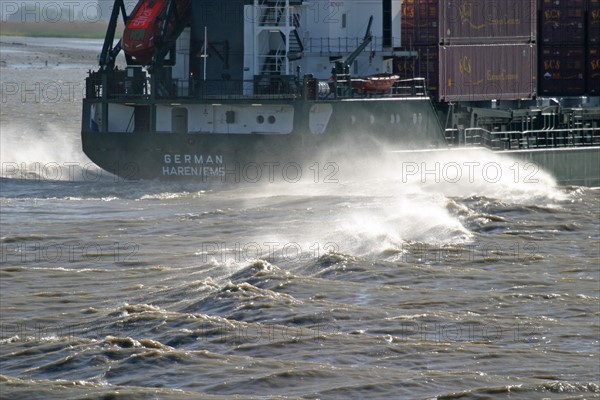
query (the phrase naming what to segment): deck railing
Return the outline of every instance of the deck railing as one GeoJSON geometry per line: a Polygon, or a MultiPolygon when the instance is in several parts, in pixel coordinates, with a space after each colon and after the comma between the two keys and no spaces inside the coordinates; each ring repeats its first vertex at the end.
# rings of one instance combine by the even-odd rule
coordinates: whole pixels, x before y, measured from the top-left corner
{"type": "MultiPolygon", "coordinates": [[[[312,37],[307,35],[302,38],[306,53],[325,55],[336,54],[347,54],[351,53],[359,47],[364,38],[362,37],[312,37]]],[[[375,52],[379,53],[383,52],[390,51],[390,46],[386,46],[382,36],[374,36],[371,43],[364,49],[363,54],[366,52],[375,52]]],[[[393,38],[393,42],[399,42],[399,38],[393,38]]]]}
{"type": "Polygon", "coordinates": [[[94,98],[118,101],[166,100],[189,99],[213,99],[217,98],[230,99],[252,97],[251,93],[258,97],[278,99],[279,98],[294,98],[299,96],[297,85],[289,80],[281,80],[277,83],[270,82],[262,83],[258,80],[199,80],[175,79],[162,80],[150,78],[136,79],[127,78],[119,79],[113,77],[104,82],[101,74],[92,74],[87,78],[86,87],[86,97],[89,99],[94,98]]]}
{"type": "Polygon", "coordinates": [[[386,93],[359,93],[351,88],[350,78],[335,80],[324,80],[303,78],[291,75],[258,75],[252,80],[231,80],[157,79],[137,73],[128,75],[126,71],[91,72],[86,82],[86,98],[91,99],[100,99],[117,102],[133,102],[155,100],[168,100],[175,101],[185,99],[250,99],[254,98],[267,99],[286,99],[303,98],[318,101],[345,98],[428,96],[423,78],[398,80],[386,93]]]}
{"type": "Polygon", "coordinates": [[[548,148],[590,146],[600,146],[600,128],[596,127],[585,127],[581,128],[542,130],[513,131],[491,132],[482,128],[468,128],[463,130],[453,129],[447,129],[445,133],[447,141],[451,146],[483,146],[495,150],[539,149],[548,148]]]}

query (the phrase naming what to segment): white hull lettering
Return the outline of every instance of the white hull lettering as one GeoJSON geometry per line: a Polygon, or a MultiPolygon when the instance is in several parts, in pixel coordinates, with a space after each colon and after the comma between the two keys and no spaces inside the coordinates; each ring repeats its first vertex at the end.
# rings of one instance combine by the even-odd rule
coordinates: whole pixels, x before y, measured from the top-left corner
{"type": "Polygon", "coordinates": [[[225,167],[195,166],[180,166],[176,167],[172,166],[162,166],[162,176],[194,176],[217,177],[221,177],[225,176],[225,167]]]}
{"type": "Polygon", "coordinates": [[[223,164],[223,155],[213,155],[193,154],[195,155],[187,154],[164,154],[163,159],[163,164],[194,164],[198,165],[211,164],[223,164]]]}

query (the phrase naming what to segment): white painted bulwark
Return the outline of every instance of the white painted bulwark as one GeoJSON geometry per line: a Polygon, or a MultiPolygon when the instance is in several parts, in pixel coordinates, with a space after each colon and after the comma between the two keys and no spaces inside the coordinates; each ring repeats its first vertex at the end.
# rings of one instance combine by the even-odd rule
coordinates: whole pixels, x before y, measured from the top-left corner
{"type": "Polygon", "coordinates": [[[264,133],[273,134],[289,134],[293,131],[294,109],[292,105],[277,105],[212,105],[212,122],[208,124],[210,112],[204,114],[205,109],[203,105],[198,106],[201,112],[196,112],[192,105],[191,110],[190,132],[197,132],[227,133],[238,134],[264,133]],[[201,127],[200,131],[194,128],[201,127]]]}
{"type": "MultiPolygon", "coordinates": [[[[156,110],[156,131],[166,133],[171,132],[172,126],[172,106],[157,105],[156,110]]],[[[188,112],[189,115],[189,109],[188,112]]]]}
{"type": "MultiPolygon", "coordinates": [[[[133,132],[135,128],[134,117],[134,108],[132,107],[119,104],[108,104],[108,132],[133,132]]],[[[102,125],[102,105],[97,103],[93,117],[93,119],[100,128],[102,125]]]]}
{"type": "MultiPolygon", "coordinates": [[[[205,104],[189,104],[184,106],[176,106],[178,108],[186,108],[188,112],[188,132],[195,134],[209,133],[228,134],[248,134],[257,133],[280,134],[288,134],[292,132],[294,119],[294,108],[290,105],[247,105],[243,104],[235,105],[205,104]]],[[[175,106],[160,105],[156,107],[156,132],[172,133],[172,111],[175,106]]]]}

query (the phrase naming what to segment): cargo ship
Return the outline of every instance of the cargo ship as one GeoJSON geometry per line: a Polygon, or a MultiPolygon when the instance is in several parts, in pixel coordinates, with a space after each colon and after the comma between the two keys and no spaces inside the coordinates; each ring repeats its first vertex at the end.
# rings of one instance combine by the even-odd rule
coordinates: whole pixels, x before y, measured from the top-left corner
{"type": "Polygon", "coordinates": [[[83,105],[82,134],[83,151],[100,167],[125,179],[236,181],[247,168],[310,164],[326,149],[343,154],[353,151],[364,154],[396,150],[443,151],[449,148],[480,146],[533,162],[553,173],[561,183],[600,185],[600,78],[598,1],[520,0],[369,0],[359,1],[287,0],[230,0],[224,3],[207,0],[141,0],[129,14],[122,0],[115,0],[98,70],[89,73],[83,105]],[[122,51],[128,64],[124,71],[114,65],[122,51]],[[125,27],[121,39],[116,40],[119,19],[125,27]],[[573,35],[555,34],[569,29],[573,35]]]}

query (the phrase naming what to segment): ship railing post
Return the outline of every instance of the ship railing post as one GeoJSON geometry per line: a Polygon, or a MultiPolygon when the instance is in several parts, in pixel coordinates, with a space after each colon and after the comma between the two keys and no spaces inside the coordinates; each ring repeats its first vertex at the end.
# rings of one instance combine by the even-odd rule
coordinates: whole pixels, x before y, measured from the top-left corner
{"type": "Polygon", "coordinates": [[[203,71],[204,75],[203,76],[205,82],[207,78],[207,59],[208,55],[207,50],[208,50],[207,31],[207,26],[205,26],[204,29],[204,52],[202,56],[203,58],[203,71]]]}
{"type": "Polygon", "coordinates": [[[333,85],[334,99],[337,99],[338,97],[338,78],[336,74],[334,74],[333,77],[333,85]]]}
{"type": "Polygon", "coordinates": [[[150,127],[150,133],[156,133],[156,104],[152,104],[149,109],[150,127]]]}
{"type": "Polygon", "coordinates": [[[153,102],[156,99],[157,83],[155,74],[154,73],[150,75],[150,98],[153,102]]]}

